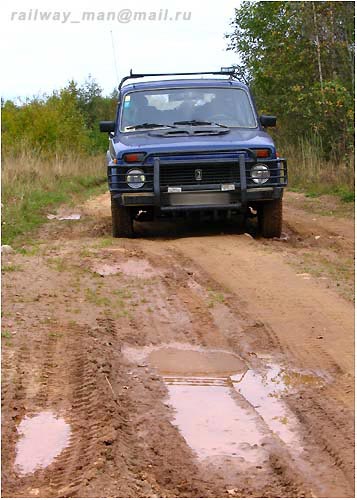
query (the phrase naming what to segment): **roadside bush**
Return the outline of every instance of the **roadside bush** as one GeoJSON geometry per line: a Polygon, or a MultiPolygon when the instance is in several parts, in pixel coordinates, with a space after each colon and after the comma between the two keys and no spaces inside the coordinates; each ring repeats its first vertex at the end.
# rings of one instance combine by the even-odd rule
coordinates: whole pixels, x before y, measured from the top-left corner
{"type": "Polygon", "coordinates": [[[80,87],[74,82],[69,82],[68,86],[58,91],[54,91],[50,96],[46,95],[18,102],[9,100],[2,102],[2,156],[16,156],[28,152],[41,158],[64,156],[69,154],[84,155],[90,155],[105,151],[107,144],[107,137],[99,132],[98,123],[101,119],[113,119],[115,111],[117,97],[115,92],[109,97],[102,97],[100,87],[90,78],[80,87]]]}

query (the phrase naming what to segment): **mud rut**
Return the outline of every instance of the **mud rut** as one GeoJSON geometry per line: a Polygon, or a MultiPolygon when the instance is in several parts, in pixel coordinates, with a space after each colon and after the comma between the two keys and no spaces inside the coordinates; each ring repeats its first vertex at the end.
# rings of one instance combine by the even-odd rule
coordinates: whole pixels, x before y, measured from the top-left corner
{"type": "MultiPolygon", "coordinates": [[[[111,240],[106,198],[101,197],[81,209],[81,221],[52,221],[39,232],[36,251],[5,256],[4,260],[16,266],[14,271],[3,273],[3,325],[10,334],[3,341],[2,496],[156,497],[174,496],[181,497],[323,497],[354,496],[353,382],[348,360],[331,355],[331,346],[310,342],[308,349],[299,349],[298,339],[293,340],[293,332],[276,332],[257,309],[254,314],[250,294],[239,293],[218,277],[203,256],[213,254],[221,244],[250,257],[260,252],[259,244],[242,235],[223,236],[220,243],[215,236],[175,239],[149,235],[144,238],[111,240]],[[262,433],[258,445],[246,447],[253,458],[258,452],[256,464],[237,447],[238,454],[200,457],[180,429],[168,381],[177,385],[184,379],[193,385],[225,387],[235,405],[250,416],[247,422],[262,433]],[[25,418],[47,410],[61,417],[71,426],[70,444],[46,467],[25,475],[15,465],[19,423],[25,418]],[[238,390],[226,373],[191,372],[193,364],[180,373],[169,373],[150,360],[150,353],[161,353],[166,362],[172,349],[181,357],[184,348],[196,353],[224,353],[234,356],[255,381],[274,383],[284,381],[284,392],[269,394],[258,404],[238,390]],[[284,407],[284,416],[264,413],[265,404],[278,399],[284,407]],[[284,440],[284,427],[293,431],[296,440],[284,440]],[[269,379],[271,366],[278,366],[279,370],[269,379]]],[[[340,321],[321,317],[321,323],[332,322],[329,327],[334,328],[340,321]]],[[[228,258],[226,275],[233,273],[228,258]]],[[[346,305],[341,302],[340,316],[344,315],[346,305]]],[[[248,395],[255,394],[247,384],[248,395]]]]}

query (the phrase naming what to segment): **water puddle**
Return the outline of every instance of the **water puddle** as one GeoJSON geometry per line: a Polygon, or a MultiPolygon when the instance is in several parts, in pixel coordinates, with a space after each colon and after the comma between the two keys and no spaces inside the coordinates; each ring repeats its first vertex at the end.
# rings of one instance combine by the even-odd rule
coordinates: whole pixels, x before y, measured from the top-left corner
{"type": "Polygon", "coordinates": [[[290,370],[261,357],[262,367],[259,371],[249,369],[243,360],[231,352],[207,350],[187,344],[169,344],[147,347],[142,349],[128,348],[123,351],[131,361],[146,362],[158,370],[167,386],[169,395],[169,403],[175,410],[174,422],[189,445],[196,453],[201,460],[210,457],[232,457],[242,464],[260,464],[264,462],[267,452],[264,446],[269,438],[277,439],[285,445],[296,458],[303,450],[299,434],[299,422],[284,400],[282,396],[296,392],[304,386],[321,387],[324,383],[323,377],[290,370]]]}
{"type": "Polygon", "coordinates": [[[157,273],[150,264],[147,260],[140,259],[131,259],[121,264],[121,269],[123,273],[129,276],[133,276],[137,277],[148,278],[155,276],[157,273]]]}
{"type": "Polygon", "coordinates": [[[20,437],[16,447],[16,453],[15,466],[21,474],[33,473],[36,469],[46,467],[69,445],[70,433],[70,425],[65,422],[63,418],[57,417],[52,411],[45,411],[31,417],[25,417],[19,425],[18,430],[20,437]]]}
{"type": "Polygon", "coordinates": [[[64,215],[56,214],[58,215],[52,214],[48,214],[47,217],[47,219],[51,220],[56,219],[60,221],[69,220],[79,220],[81,219],[81,215],[79,214],[70,214],[64,215]]]}
{"type": "Polygon", "coordinates": [[[99,263],[92,267],[92,271],[102,276],[117,275],[115,274],[123,273],[129,276],[132,276],[144,278],[149,278],[154,276],[157,274],[148,261],[144,260],[135,259],[131,259],[125,262],[111,263],[99,263]]]}
{"type": "Polygon", "coordinates": [[[151,352],[148,356],[148,360],[151,365],[155,367],[164,375],[210,375],[216,377],[227,376],[238,371],[244,371],[246,367],[245,363],[238,357],[231,353],[223,351],[217,351],[193,350],[191,345],[191,349],[179,349],[172,347],[165,347],[151,352]]]}
{"type": "Polygon", "coordinates": [[[239,374],[231,378],[234,387],[255,409],[258,414],[262,417],[269,427],[289,448],[297,452],[302,450],[297,432],[299,425],[298,421],[294,414],[289,409],[283,400],[282,396],[296,393],[305,386],[318,388],[323,386],[325,382],[322,376],[290,370],[282,367],[274,363],[268,363],[265,373],[261,374],[256,373],[252,370],[248,370],[243,377],[239,374]]]}
{"type": "Polygon", "coordinates": [[[265,435],[264,428],[249,407],[244,408],[232,396],[232,388],[228,386],[224,378],[220,381],[214,380],[210,381],[206,378],[202,386],[197,379],[194,384],[186,385],[185,380],[178,381],[168,380],[169,401],[176,411],[173,424],[177,426],[188,444],[196,453],[200,459],[218,456],[231,456],[244,463],[257,464],[262,463],[266,458],[266,453],[262,445],[265,435]]]}
{"type": "Polygon", "coordinates": [[[92,272],[93,271],[101,276],[106,276],[119,274],[121,271],[121,265],[119,264],[115,264],[101,263],[92,268],[92,272]]]}
{"type": "Polygon", "coordinates": [[[237,374],[231,378],[234,389],[249,403],[262,418],[271,431],[284,442],[286,446],[295,451],[302,451],[302,449],[297,431],[299,425],[297,419],[280,397],[284,394],[292,393],[288,384],[282,368],[274,364],[262,375],[249,370],[243,375],[237,374]]]}
{"type": "Polygon", "coordinates": [[[242,465],[263,463],[266,458],[266,453],[262,445],[265,436],[265,432],[258,415],[235,392],[229,377],[238,372],[242,375],[247,372],[247,367],[243,360],[231,352],[206,350],[187,345],[175,345],[152,349],[146,356],[146,360],[161,373],[168,389],[170,405],[175,409],[173,424],[177,426],[188,444],[196,453],[201,460],[214,457],[232,457],[242,465]]]}

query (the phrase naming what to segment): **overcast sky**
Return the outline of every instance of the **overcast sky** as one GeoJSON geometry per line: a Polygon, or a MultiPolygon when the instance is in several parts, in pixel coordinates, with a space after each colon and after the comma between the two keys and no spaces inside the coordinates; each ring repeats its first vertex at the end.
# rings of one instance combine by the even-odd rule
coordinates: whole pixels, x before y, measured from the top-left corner
{"type": "Polygon", "coordinates": [[[2,55],[1,62],[1,93],[4,98],[24,97],[50,92],[63,86],[71,79],[81,83],[90,73],[108,94],[118,84],[114,61],[111,34],[114,42],[118,73],[120,78],[132,68],[137,72],[205,71],[218,69],[238,62],[237,55],[226,51],[227,42],[223,35],[230,30],[229,24],[234,15],[234,9],[241,2],[232,0],[198,2],[183,0],[153,0],[95,1],[91,0],[67,1],[20,0],[12,2],[2,3],[1,30],[2,55]],[[102,13],[113,12],[118,16],[122,16],[122,22],[101,20],[102,13]],[[96,20],[83,20],[83,12],[93,12],[96,20]],[[40,20],[41,15],[51,16],[51,20],[40,20]],[[143,21],[145,11],[147,19],[143,21]]]}

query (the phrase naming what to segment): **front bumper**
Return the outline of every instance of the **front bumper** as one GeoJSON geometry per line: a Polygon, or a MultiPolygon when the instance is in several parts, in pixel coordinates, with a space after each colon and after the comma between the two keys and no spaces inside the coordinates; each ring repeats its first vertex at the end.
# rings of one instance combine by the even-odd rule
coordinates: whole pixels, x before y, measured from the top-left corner
{"type": "Polygon", "coordinates": [[[177,154],[170,152],[159,156],[148,155],[142,164],[138,164],[127,166],[108,167],[108,173],[109,187],[113,197],[120,206],[142,207],[151,206],[162,212],[166,211],[224,209],[240,210],[245,208],[249,202],[278,199],[282,197],[284,188],[287,184],[287,163],[285,159],[273,159],[260,162],[256,160],[254,153],[248,149],[241,149],[237,151],[215,152],[218,156],[220,152],[223,157],[212,157],[212,153],[203,152],[194,154],[190,152],[177,154]],[[128,187],[125,180],[127,168],[139,168],[144,169],[147,181],[142,189],[134,190],[128,187]],[[271,176],[268,182],[263,185],[254,184],[250,176],[250,168],[257,163],[263,163],[269,166],[271,176]],[[192,173],[192,168],[202,168],[207,181],[195,182],[193,178],[191,183],[187,176],[187,172],[192,173]],[[230,187],[229,191],[224,190],[228,182],[230,187]],[[213,165],[214,174],[208,168],[213,165]],[[222,172],[222,182],[219,176],[222,172]],[[173,189],[181,192],[172,192],[173,189]],[[169,181],[167,176],[169,171],[169,181]],[[227,176],[229,171],[229,181],[227,176]]]}
{"type": "MultiPolygon", "coordinates": [[[[264,201],[278,199],[283,196],[283,187],[269,187],[265,188],[254,188],[246,190],[246,203],[242,203],[238,192],[223,193],[220,191],[196,191],[167,194],[161,194],[161,205],[159,206],[162,211],[175,211],[217,209],[235,209],[239,210],[249,202],[258,201],[264,201]]],[[[150,193],[117,193],[112,196],[120,206],[138,207],[153,206],[157,206],[155,195],[150,193]]]]}

